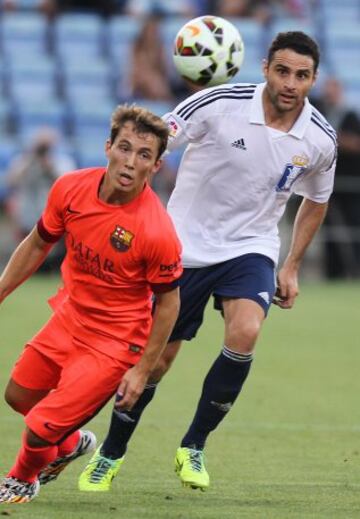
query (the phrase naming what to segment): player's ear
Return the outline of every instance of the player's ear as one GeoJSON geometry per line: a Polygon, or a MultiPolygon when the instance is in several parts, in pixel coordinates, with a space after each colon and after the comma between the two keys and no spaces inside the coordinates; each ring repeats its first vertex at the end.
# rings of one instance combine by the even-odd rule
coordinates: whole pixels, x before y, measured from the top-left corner
{"type": "Polygon", "coordinates": [[[318,78],[318,70],[315,72],[314,73],[312,85],[314,85],[316,82],[318,78]]]}
{"type": "Polygon", "coordinates": [[[158,172],[161,167],[163,163],[163,161],[160,157],[155,163],[152,170],[152,175],[154,175],[158,172]]]}
{"type": "Polygon", "coordinates": [[[109,158],[109,154],[111,146],[111,144],[110,139],[107,139],[105,145],[105,154],[107,158],[109,158]]]}
{"type": "Polygon", "coordinates": [[[262,69],[264,77],[267,79],[269,64],[267,59],[263,59],[262,62],[262,69]]]}

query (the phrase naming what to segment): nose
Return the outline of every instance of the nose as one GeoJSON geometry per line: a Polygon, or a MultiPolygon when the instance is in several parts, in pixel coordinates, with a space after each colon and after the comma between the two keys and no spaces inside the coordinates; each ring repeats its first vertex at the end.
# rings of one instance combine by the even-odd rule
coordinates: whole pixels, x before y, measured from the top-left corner
{"type": "Polygon", "coordinates": [[[126,167],[130,168],[134,168],[135,164],[136,155],[135,152],[129,152],[126,156],[126,167]]]}
{"type": "Polygon", "coordinates": [[[289,90],[293,90],[295,87],[296,80],[295,75],[291,74],[290,73],[287,77],[285,84],[285,87],[289,89],[289,90]]]}

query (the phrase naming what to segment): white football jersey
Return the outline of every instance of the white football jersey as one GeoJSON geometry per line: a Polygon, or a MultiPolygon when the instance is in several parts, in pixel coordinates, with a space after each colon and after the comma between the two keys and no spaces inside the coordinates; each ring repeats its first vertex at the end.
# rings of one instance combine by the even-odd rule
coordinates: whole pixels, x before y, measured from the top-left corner
{"type": "Polygon", "coordinates": [[[201,267],[219,263],[247,253],[258,253],[268,256],[277,264],[280,245],[278,233],[278,223],[292,192],[317,202],[327,202],[332,191],[336,159],[336,133],[321,114],[306,99],[304,108],[290,131],[286,133],[266,127],[262,99],[265,83],[257,85],[245,84],[223,85],[200,91],[179,104],[172,113],[164,115],[170,129],[169,151],[181,146],[186,145],[178,172],[176,185],[169,201],[168,207],[183,245],[183,262],[186,267],[201,267]]]}

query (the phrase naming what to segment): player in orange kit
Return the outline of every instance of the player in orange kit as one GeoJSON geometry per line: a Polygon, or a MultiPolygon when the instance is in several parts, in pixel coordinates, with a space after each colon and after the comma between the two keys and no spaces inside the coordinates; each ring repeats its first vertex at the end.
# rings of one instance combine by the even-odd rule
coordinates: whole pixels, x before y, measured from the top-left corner
{"type": "Polygon", "coordinates": [[[180,257],[181,248],[172,223],[161,203],[147,183],[148,177],[159,169],[168,138],[168,128],[162,120],[148,111],[136,106],[120,106],[113,112],[110,137],[106,144],[107,168],[92,168],[70,173],[57,180],[50,192],[46,207],[37,225],[14,252],[0,279],[0,302],[35,271],[58,239],[65,234],[67,254],[61,268],[64,286],[50,302],[54,312],[47,324],[29,341],[14,368],[4,396],[11,407],[25,416],[26,427],[21,447],[14,464],[0,485],[0,503],[29,502],[38,494],[40,485],[56,478],[59,472],[73,459],[95,448],[96,440],[92,432],[79,430],[80,426],[90,420],[116,392],[119,410],[130,410],[145,387],[149,375],[164,348],[178,313],[179,306],[178,279],[182,272],[180,257]],[[158,303],[151,318],[153,292],[158,303]]]}

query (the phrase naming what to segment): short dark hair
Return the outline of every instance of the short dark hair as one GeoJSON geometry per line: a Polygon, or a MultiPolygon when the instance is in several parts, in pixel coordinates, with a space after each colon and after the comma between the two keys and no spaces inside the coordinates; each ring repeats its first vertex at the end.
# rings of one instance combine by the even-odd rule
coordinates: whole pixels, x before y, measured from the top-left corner
{"type": "Polygon", "coordinates": [[[126,122],[132,122],[135,127],[135,131],[141,133],[152,133],[159,139],[159,149],[157,159],[163,154],[166,149],[168,140],[169,132],[167,125],[161,118],[145,108],[138,106],[134,104],[130,105],[124,104],[117,107],[112,114],[111,119],[110,142],[111,146],[113,144],[119,132],[126,122]]]}
{"type": "Polygon", "coordinates": [[[276,51],[284,49],[290,49],[300,54],[312,57],[314,64],[314,71],[316,74],[320,59],[320,52],[317,43],[310,37],[306,34],[300,31],[291,31],[287,32],[279,32],[270,45],[268,53],[268,63],[270,63],[276,51]]]}

